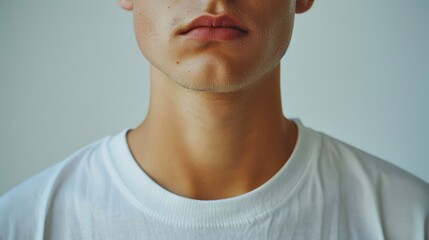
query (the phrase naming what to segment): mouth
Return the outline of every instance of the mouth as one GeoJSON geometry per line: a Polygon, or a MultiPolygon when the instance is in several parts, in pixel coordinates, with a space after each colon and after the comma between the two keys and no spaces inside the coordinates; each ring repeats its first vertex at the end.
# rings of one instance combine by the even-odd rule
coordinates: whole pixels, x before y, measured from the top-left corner
{"type": "Polygon", "coordinates": [[[209,40],[226,41],[235,40],[243,37],[248,34],[248,30],[241,22],[234,18],[228,15],[215,16],[205,15],[195,19],[178,33],[183,36],[189,39],[200,41],[211,41],[209,40]]]}

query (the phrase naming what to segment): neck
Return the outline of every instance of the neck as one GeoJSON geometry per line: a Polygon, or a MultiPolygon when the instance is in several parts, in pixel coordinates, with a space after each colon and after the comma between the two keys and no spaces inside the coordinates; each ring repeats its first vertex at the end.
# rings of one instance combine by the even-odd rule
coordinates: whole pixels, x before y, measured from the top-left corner
{"type": "Polygon", "coordinates": [[[297,132],[295,124],[283,117],[280,93],[280,66],[277,66],[274,70],[248,88],[232,93],[195,92],[183,88],[173,82],[155,68],[151,67],[151,95],[149,111],[145,119],[137,128],[130,131],[127,136],[131,151],[138,163],[147,174],[159,184],[170,191],[183,196],[196,199],[217,199],[235,196],[253,190],[271,178],[286,162],[292,152],[296,142],[297,132]]]}

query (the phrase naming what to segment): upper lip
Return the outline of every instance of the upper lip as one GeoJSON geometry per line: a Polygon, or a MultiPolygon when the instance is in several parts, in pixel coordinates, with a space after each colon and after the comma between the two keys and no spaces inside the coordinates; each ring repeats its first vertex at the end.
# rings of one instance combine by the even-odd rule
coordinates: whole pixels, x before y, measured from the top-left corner
{"type": "Polygon", "coordinates": [[[229,15],[212,16],[210,15],[204,15],[199,17],[198,17],[193,20],[180,31],[178,32],[181,34],[185,34],[194,29],[200,27],[213,27],[234,28],[241,31],[245,32],[249,32],[246,28],[240,21],[229,15]]]}

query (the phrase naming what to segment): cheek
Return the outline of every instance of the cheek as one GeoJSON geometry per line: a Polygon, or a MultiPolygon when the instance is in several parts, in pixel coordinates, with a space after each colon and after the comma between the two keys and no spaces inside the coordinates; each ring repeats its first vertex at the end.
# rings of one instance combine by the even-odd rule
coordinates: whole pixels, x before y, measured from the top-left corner
{"type": "Polygon", "coordinates": [[[163,65],[175,63],[177,62],[176,58],[177,48],[176,38],[173,36],[179,25],[178,24],[184,21],[182,17],[183,14],[176,14],[179,13],[186,12],[186,6],[179,5],[174,1],[161,0],[157,1],[152,1],[145,3],[141,3],[145,1],[137,1],[134,11],[134,30],[137,43],[142,53],[151,64],[159,68],[163,65]]]}
{"type": "Polygon", "coordinates": [[[139,46],[145,56],[147,55],[149,50],[153,47],[151,43],[150,39],[156,36],[157,33],[153,31],[156,29],[154,25],[149,21],[145,12],[137,10],[134,14],[134,30],[136,39],[139,46]]]}
{"type": "Polygon", "coordinates": [[[263,58],[266,62],[270,62],[274,60],[278,61],[282,58],[286,51],[289,45],[293,27],[294,19],[294,10],[293,1],[283,0],[285,1],[276,1],[277,5],[267,7],[266,12],[269,12],[271,14],[264,14],[263,22],[262,27],[263,34],[261,34],[263,38],[264,46],[265,50],[263,58]]]}
{"type": "MultiPolygon", "coordinates": [[[[145,57],[150,58],[154,56],[159,50],[159,45],[162,44],[162,40],[165,39],[165,26],[161,26],[161,24],[165,24],[164,18],[165,12],[165,8],[164,10],[161,8],[160,3],[141,3],[140,4],[139,0],[134,9],[134,29],[135,35],[138,45],[145,57]]],[[[162,5],[166,5],[163,2],[162,5]]]]}
{"type": "Polygon", "coordinates": [[[278,25],[277,25],[273,28],[271,30],[270,36],[272,36],[269,41],[271,47],[276,49],[279,50],[285,51],[286,49],[289,45],[292,33],[294,20],[293,16],[286,16],[277,20],[278,25]]]}

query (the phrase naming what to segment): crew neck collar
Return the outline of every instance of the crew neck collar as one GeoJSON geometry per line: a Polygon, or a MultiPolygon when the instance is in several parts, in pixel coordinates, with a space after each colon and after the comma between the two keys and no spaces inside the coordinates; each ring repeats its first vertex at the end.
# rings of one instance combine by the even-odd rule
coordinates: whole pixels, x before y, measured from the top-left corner
{"type": "Polygon", "coordinates": [[[124,195],[139,209],[162,221],[177,225],[195,227],[208,227],[235,226],[248,223],[271,213],[288,201],[305,178],[305,173],[309,165],[312,150],[315,146],[311,130],[304,126],[299,119],[292,118],[298,127],[298,136],[296,145],[289,159],[277,173],[265,183],[249,192],[234,197],[212,200],[203,200],[193,199],[178,195],[165,189],[148,176],[140,167],[132,155],[125,135],[131,128],[125,128],[110,139],[108,147],[110,151],[113,177],[124,195]]]}

